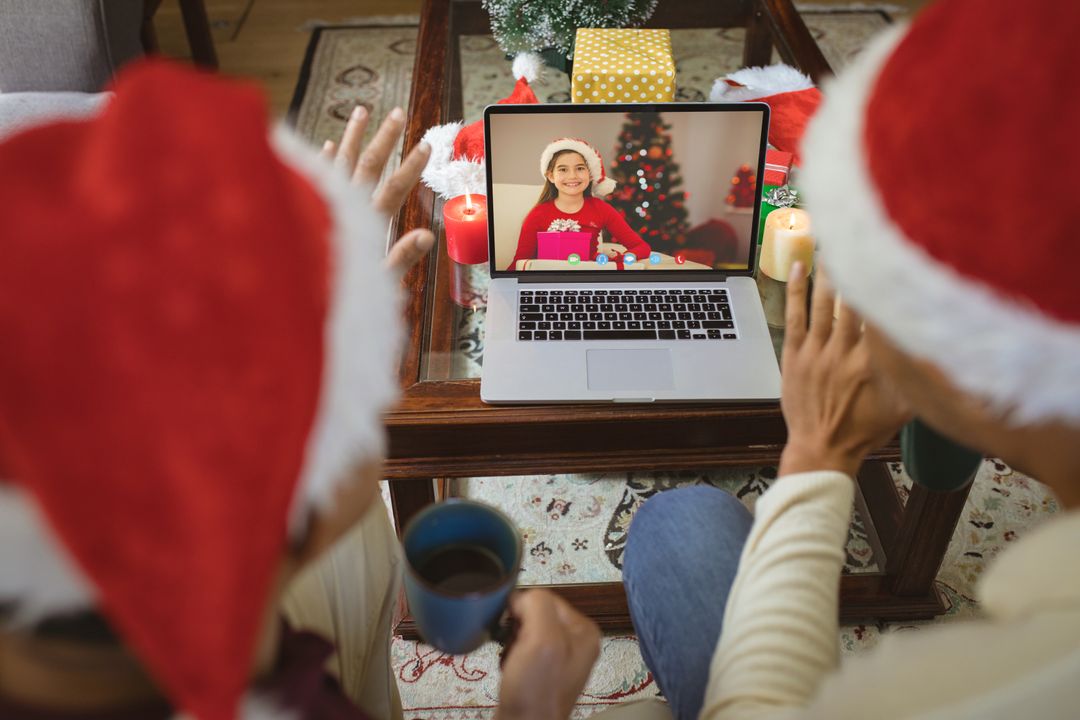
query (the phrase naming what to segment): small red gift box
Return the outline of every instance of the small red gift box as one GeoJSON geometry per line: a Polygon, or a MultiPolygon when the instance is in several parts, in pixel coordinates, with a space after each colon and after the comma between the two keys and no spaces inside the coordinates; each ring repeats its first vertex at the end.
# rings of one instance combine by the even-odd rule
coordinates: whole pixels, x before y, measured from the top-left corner
{"type": "Polygon", "coordinates": [[[766,153],[763,183],[766,187],[767,185],[780,186],[787,184],[787,179],[793,160],[793,153],[770,149],[766,153]]]}
{"type": "Polygon", "coordinates": [[[549,232],[537,232],[537,258],[549,260],[567,260],[571,254],[577,254],[581,260],[589,260],[591,234],[586,232],[549,232]]]}

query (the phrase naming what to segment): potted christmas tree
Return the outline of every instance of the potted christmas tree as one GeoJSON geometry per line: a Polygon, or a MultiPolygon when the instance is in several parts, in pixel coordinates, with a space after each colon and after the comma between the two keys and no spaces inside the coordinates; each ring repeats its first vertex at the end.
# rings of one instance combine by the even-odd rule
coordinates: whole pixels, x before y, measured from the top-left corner
{"type": "Polygon", "coordinates": [[[562,0],[483,0],[482,5],[488,11],[493,35],[500,46],[510,57],[530,50],[541,54],[547,64],[569,74],[576,31],[579,27],[590,28],[622,28],[639,26],[651,17],[658,0],[606,0],[602,2],[566,2],[562,0]]]}
{"type": "Polygon", "coordinates": [[[749,165],[743,164],[736,171],[731,181],[731,186],[726,201],[732,212],[752,212],[756,201],[756,177],[749,165]]]}

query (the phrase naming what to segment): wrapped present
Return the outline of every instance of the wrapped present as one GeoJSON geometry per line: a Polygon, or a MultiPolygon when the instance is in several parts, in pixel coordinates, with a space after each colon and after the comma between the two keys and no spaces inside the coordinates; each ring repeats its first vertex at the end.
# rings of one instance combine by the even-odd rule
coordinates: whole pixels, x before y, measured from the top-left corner
{"type": "Polygon", "coordinates": [[[672,58],[670,32],[663,29],[600,29],[578,28],[574,52],[571,98],[574,103],[645,102],[673,101],[675,92],[675,65],[672,58]]]}
{"type": "Polygon", "coordinates": [[[587,260],[591,258],[590,251],[591,234],[587,232],[578,232],[567,231],[563,232],[537,232],[537,259],[558,260],[567,260],[571,254],[576,254],[578,258],[587,260]]]}
{"type": "Polygon", "coordinates": [[[793,160],[793,153],[773,149],[769,149],[766,153],[763,183],[764,186],[781,186],[786,184],[793,160]]]}

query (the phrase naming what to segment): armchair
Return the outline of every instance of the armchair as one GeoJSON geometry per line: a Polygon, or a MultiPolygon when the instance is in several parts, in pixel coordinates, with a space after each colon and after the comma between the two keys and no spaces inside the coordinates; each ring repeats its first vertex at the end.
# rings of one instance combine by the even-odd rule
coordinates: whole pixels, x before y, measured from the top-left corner
{"type": "MultiPolygon", "coordinates": [[[[99,92],[120,67],[131,60],[157,48],[152,20],[162,0],[69,0],[44,2],[40,0],[0,0],[0,93],[27,92],[99,92]]],[[[179,0],[185,27],[195,63],[216,68],[217,62],[203,0],[179,0]]]]}

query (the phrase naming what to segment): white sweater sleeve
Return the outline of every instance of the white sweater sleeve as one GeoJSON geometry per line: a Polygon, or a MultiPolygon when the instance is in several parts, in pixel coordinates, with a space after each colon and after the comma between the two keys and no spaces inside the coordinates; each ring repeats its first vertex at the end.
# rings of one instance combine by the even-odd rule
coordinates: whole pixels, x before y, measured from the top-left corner
{"type": "Polygon", "coordinates": [[[838,662],[838,592],[854,492],[853,480],[840,472],[820,471],[781,477],[757,502],[754,520],[727,603],[720,640],[714,653],[701,719],[753,718],[773,714],[785,708],[802,707],[815,696],[823,679],[838,662]]]}

